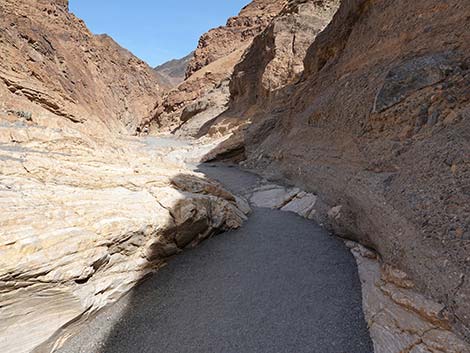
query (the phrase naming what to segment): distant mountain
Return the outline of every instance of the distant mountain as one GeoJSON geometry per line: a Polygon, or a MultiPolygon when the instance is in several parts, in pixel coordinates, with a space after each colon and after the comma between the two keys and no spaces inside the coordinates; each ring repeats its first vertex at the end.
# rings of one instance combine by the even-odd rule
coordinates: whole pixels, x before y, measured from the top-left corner
{"type": "Polygon", "coordinates": [[[161,85],[166,88],[173,88],[180,84],[184,80],[185,76],[186,69],[194,54],[192,51],[191,53],[184,57],[180,59],[174,59],[156,67],[154,69],[157,73],[160,79],[161,85]]]}

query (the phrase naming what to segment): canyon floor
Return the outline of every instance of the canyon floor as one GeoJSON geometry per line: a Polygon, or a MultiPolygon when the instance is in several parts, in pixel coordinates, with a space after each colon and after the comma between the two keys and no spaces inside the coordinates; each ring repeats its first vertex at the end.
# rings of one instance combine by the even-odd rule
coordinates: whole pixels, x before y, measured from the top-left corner
{"type": "MultiPolygon", "coordinates": [[[[59,351],[63,353],[148,352],[330,352],[367,353],[373,350],[361,304],[361,286],[354,258],[342,241],[329,234],[313,222],[293,213],[252,206],[253,210],[245,224],[238,230],[223,233],[200,246],[170,261],[168,265],[141,285],[137,287],[116,304],[102,311],[59,351]]],[[[218,181],[234,194],[249,194],[260,182],[259,177],[234,167],[218,164],[202,164],[196,170],[218,181]]],[[[169,145],[169,141],[154,141],[156,145],[169,145]]]]}

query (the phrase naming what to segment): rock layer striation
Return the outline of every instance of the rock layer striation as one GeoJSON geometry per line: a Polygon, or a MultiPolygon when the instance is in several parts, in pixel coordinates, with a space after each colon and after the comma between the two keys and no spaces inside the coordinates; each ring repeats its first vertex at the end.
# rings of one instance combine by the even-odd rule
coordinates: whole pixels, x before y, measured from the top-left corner
{"type": "Polygon", "coordinates": [[[134,132],[142,119],[148,115],[160,93],[158,79],[155,72],[142,61],[120,46],[108,36],[104,35],[95,36],[88,30],[83,22],[68,11],[68,1],[49,1],[5,0],[0,3],[0,54],[2,58],[0,65],[0,86],[1,108],[28,111],[44,116],[49,113],[63,117],[78,124],[92,132],[97,123],[110,132],[134,132]]]}
{"type": "Polygon", "coordinates": [[[93,36],[81,21],[68,12],[68,1],[5,1],[0,2],[0,51],[2,58],[0,65],[0,295],[0,350],[5,353],[19,353],[35,351],[51,351],[71,333],[70,329],[104,306],[115,301],[138,282],[163,265],[167,259],[219,232],[238,227],[245,218],[236,198],[218,185],[166,158],[173,146],[121,135],[132,133],[153,106],[160,92],[156,73],[144,63],[119,46],[109,36],[93,36]]]}
{"type": "Polygon", "coordinates": [[[148,274],[159,268],[170,257],[218,232],[238,227],[245,218],[234,197],[219,186],[164,159],[165,149],[161,149],[161,156],[141,142],[130,138],[111,141],[98,140],[72,130],[64,131],[37,125],[31,122],[8,121],[4,119],[0,127],[0,201],[2,208],[0,219],[0,346],[5,353],[30,352],[33,348],[43,345],[44,349],[68,333],[62,328],[116,300],[148,274]]]}
{"type": "Polygon", "coordinates": [[[268,176],[285,180],[315,194],[336,212],[328,224],[340,236],[358,241],[378,251],[385,263],[395,265],[410,275],[419,291],[443,304],[443,314],[449,317],[453,328],[470,342],[469,271],[469,225],[470,216],[468,187],[470,183],[469,144],[470,95],[468,90],[470,74],[470,40],[468,28],[469,5],[458,1],[382,1],[344,0],[332,21],[313,41],[304,60],[305,71],[300,81],[279,90],[274,101],[262,97],[262,111],[245,109],[243,117],[254,121],[244,136],[247,165],[262,171],[268,176]]]}

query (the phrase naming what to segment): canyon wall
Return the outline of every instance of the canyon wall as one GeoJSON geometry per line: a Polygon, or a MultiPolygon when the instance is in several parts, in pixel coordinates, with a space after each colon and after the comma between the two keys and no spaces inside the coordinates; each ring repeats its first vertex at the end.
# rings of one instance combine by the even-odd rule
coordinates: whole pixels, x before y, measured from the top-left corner
{"type": "MultiPolygon", "coordinates": [[[[239,56],[228,80],[227,103],[198,129],[196,136],[214,139],[218,142],[201,160],[230,158],[234,160],[247,159],[241,164],[258,171],[269,178],[291,184],[318,195],[319,199],[313,218],[344,238],[355,240],[379,252],[383,265],[396,265],[409,276],[415,290],[442,304],[439,316],[464,338],[470,340],[469,274],[470,216],[468,187],[470,183],[469,104],[470,30],[469,26],[470,6],[459,1],[390,1],[347,0],[339,1],[291,0],[239,56]],[[217,139],[222,135],[228,137],[220,143],[217,139]]],[[[191,124],[193,116],[189,113],[185,125],[191,124]]]]}
{"type": "Polygon", "coordinates": [[[148,275],[164,265],[169,258],[217,233],[240,226],[245,218],[234,197],[216,184],[169,161],[164,157],[172,150],[162,148],[158,150],[142,141],[130,138],[112,141],[95,139],[70,128],[53,128],[29,122],[22,122],[0,114],[0,203],[2,210],[0,217],[0,345],[2,353],[24,353],[33,351],[50,352],[73,332],[70,328],[83,321],[102,307],[115,301],[148,275]]]}
{"type": "Polygon", "coordinates": [[[105,35],[93,36],[81,20],[69,13],[67,1],[2,0],[0,5],[0,206],[0,349],[2,353],[50,352],[72,333],[70,329],[104,306],[115,301],[146,276],[164,265],[169,258],[219,232],[240,226],[248,210],[245,204],[215,183],[166,158],[174,149],[170,146],[155,146],[152,141],[129,136],[153,107],[160,93],[157,77],[153,70],[105,35]]]}
{"type": "Polygon", "coordinates": [[[257,35],[270,24],[271,20],[281,11],[287,2],[287,0],[254,0],[244,7],[237,16],[229,18],[226,25],[211,30],[201,36],[193,58],[190,62],[186,71],[186,77],[190,76],[195,72],[215,61],[249,44],[253,39],[257,35]]]}
{"type": "MultiPolygon", "coordinates": [[[[94,36],[68,9],[67,0],[5,0],[0,3],[0,191],[5,210],[0,217],[0,346],[7,352],[29,351],[37,347],[50,347],[67,334],[61,329],[115,300],[148,273],[162,265],[168,257],[220,231],[237,227],[245,220],[246,204],[211,181],[175,162],[192,153],[188,147],[184,154],[168,146],[156,153],[151,138],[140,140],[118,134],[141,131],[199,137],[205,141],[222,136],[225,141],[203,148],[205,160],[230,156],[245,160],[242,164],[272,178],[312,193],[316,207],[309,210],[309,217],[345,238],[355,240],[378,252],[382,266],[395,265],[406,275],[406,286],[440,303],[431,320],[447,323],[470,342],[470,223],[470,5],[460,0],[341,0],[255,0],[224,26],[204,34],[186,72],[186,78],[179,86],[162,96],[159,74],[106,36],[94,36]]],[[[393,299],[418,312],[422,309],[406,296],[393,299]]]]}
{"type": "Polygon", "coordinates": [[[270,22],[283,8],[287,0],[255,0],[242,9],[239,15],[229,19],[226,25],[211,30],[202,36],[186,71],[186,80],[175,89],[165,94],[162,100],[158,101],[154,111],[149,118],[143,124],[143,130],[153,133],[172,132],[182,135],[197,136],[202,126],[225,110],[229,97],[228,83],[235,65],[239,62],[244,51],[251,43],[254,37],[264,30],[270,22]]]}
{"type": "Polygon", "coordinates": [[[318,1],[290,0],[283,10],[270,24],[262,34],[256,37],[240,62],[236,65],[232,79],[230,83],[231,108],[241,110],[253,106],[259,107],[275,99],[275,92],[289,84],[293,84],[299,80],[304,70],[304,58],[309,47],[316,37],[327,25],[331,20],[339,5],[340,0],[318,1]]]}
{"type": "MultiPolygon", "coordinates": [[[[239,63],[235,67],[229,85],[230,95],[228,108],[206,126],[200,133],[213,137],[225,134],[228,130],[235,136],[223,143],[219,150],[225,155],[229,150],[240,151],[244,150],[244,130],[247,125],[256,121],[259,115],[260,120],[265,121],[266,111],[273,103],[282,98],[284,87],[295,84],[300,80],[304,70],[304,58],[309,47],[319,33],[328,25],[339,6],[340,0],[290,0],[279,14],[261,34],[257,36],[245,52],[239,63]]],[[[214,151],[208,158],[216,158],[218,151],[214,151]]],[[[284,110],[283,106],[279,104],[276,109],[284,110]]]]}
{"type": "Polygon", "coordinates": [[[86,27],[84,23],[68,11],[68,1],[62,0],[49,1],[5,0],[0,3],[0,51],[2,59],[0,63],[0,95],[3,107],[14,110],[31,112],[33,116],[51,113],[79,124],[91,131],[95,130],[94,124],[99,124],[102,130],[125,132],[134,132],[141,120],[148,115],[160,93],[157,75],[150,67],[114,42],[109,36],[103,35],[95,36],[86,27]]]}
{"type": "Polygon", "coordinates": [[[454,328],[470,341],[470,283],[469,279],[470,223],[470,138],[470,29],[470,4],[460,1],[344,0],[332,21],[315,39],[308,49],[304,61],[305,71],[299,80],[285,86],[265,77],[271,69],[269,46],[255,44],[264,38],[255,39],[250,59],[237,65],[231,84],[233,117],[253,122],[243,135],[247,160],[244,165],[261,171],[270,178],[281,179],[318,195],[330,213],[317,213],[317,220],[328,225],[340,236],[358,241],[378,251],[385,263],[395,265],[410,275],[418,290],[444,304],[441,316],[449,318],[454,328]],[[269,93],[272,86],[281,88],[269,93]]]}

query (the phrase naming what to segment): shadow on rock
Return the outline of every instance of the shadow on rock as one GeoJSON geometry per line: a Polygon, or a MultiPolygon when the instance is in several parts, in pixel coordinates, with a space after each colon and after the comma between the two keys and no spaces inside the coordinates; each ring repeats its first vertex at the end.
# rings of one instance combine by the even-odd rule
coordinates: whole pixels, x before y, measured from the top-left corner
{"type": "MultiPolygon", "coordinates": [[[[341,241],[329,235],[315,224],[293,214],[274,210],[255,208],[242,228],[221,234],[202,245],[193,249],[194,241],[185,240],[190,250],[173,259],[155,275],[134,289],[119,302],[99,313],[96,318],[65,346],[63,352],[98,352],[102,353],[139,352],[238,352],[330,352],[367,353],[373,351],[361,307],[361,287],[354,259],[341,241]]],[[[250,187],[256,180],[255,175],[245,175],[237,169],[218,166],[212,169],[203,166],[198,169],[214,179],[227,182],[230,191],[250,187]]],[[[196,222],[186,228],[197,234],[206,227],[196,222]]],[[[160,258],[159,248],[155,247],[153,257],[160,258]]]]}

